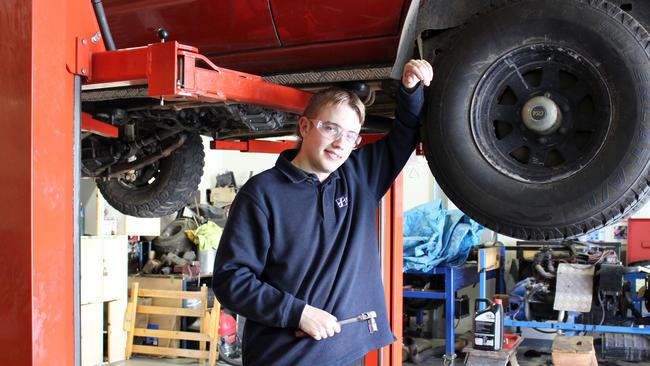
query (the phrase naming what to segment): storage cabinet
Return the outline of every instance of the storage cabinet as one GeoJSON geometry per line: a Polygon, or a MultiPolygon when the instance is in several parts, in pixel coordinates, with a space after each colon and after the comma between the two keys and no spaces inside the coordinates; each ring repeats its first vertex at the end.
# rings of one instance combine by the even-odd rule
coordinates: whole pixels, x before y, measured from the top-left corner
{"type": "Polygon", "coordinates": [[[81,277],[80,281],[81,293],[81,340],[82,366],[88,366],[101,365],[105,358],[110,362],[125,360],[126,333],[123,329],[123,322],[127,301],[127,288],[128,242],[126,236],[82,236],[81,241],[81,277]],[[107,335],[107,341],[104,345],[104,331],[107,335]]]}
{"type": "Polygon", "coordinates": [[[102,365],[103,361],[103,335],[102,331],[103,327],[103,303],[89,303],[81,306],[81,362],[82,366],[91,366],[102,365]]]}

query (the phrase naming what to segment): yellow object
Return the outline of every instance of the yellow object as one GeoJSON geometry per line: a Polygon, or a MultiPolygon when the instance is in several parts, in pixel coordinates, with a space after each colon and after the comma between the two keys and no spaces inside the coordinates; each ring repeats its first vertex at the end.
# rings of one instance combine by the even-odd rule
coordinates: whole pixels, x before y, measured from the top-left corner
{"type": "Polygon", "coordinates": [[[195,230],[186,230],[185,233],[187,237],[199,247],[199,250],[205,250],[213,248],[217,248],[222,234],[223,233],[223,229],[210,220],[208,222],[200,226],[195,230]]]}

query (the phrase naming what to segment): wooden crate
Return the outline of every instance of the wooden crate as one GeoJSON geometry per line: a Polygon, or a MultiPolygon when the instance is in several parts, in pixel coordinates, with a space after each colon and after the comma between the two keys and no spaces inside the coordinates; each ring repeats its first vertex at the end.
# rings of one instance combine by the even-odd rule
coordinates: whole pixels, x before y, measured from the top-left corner
{"type": "Polygon", "coordinates": [[[128,332],[126,350],[126,358],[129,359],[133,353],[137,353],[170,357],[181,357],[196,358],[201,362],[209,360],[209,366],[214,366],[218,357],[217,347],[219,339],[218,328],[220,309],[219,303],[215,301],[211,313],[207,309],[207,288],[204,284],[199,291],[176,291],[152,289],[141,289],[138,282],[134,282],[131,288],[131,295],[126,312],[124,328],[128,332]],[[138,314],[155,315],[163,315],[176,318],[184,316],[200,318],[200,332],[191,332],[171,330],[150,329],[136,326],[136,318],[138,314]],[[161,339],[190,340],[199,342],[199,350],[183,349],[174,347],[133,345],[133,336],[155,337],[161,339]],[[195,299],[202,303],[199,309],[183,308],[184,307],[144,305],[139,302],[139,298],[168,299],[186,300],[195,299]],[[209,350],[205,349],[209,342],[209,350]]]}
{"type": "Polygon", "coordinates": [[[554,366],[596,366],[598,365],[593,344],[593,337],[587,336],[556,336],[553,343],[552,350],[552,358],[554,366]]]}
{"type": "MultiPolygon", "coordinates": [[[[180,277],[156,275],[148,275],[144,276],[138,275],[128,276],[128,286],[131,290],[135,282],[139,283],[139,289],[150,289],[176,291],[183,291],[184,287],[184,280],[180,277]]],[[[145,327],[149,324],[156,324],[160,330],[171,330],[178,331],[181,327],[180,321],[177,317],[173,316],[158,314],[139,314],[137,321],[145,327]]],[[[182,307],[182,299],[178,298],[148,298],[149,304],[154,306],[175,307],[182,307]]],[[[173,339],[159,340],[159,345],[170,347],[179,347],[179,340],[173,339]]]]}

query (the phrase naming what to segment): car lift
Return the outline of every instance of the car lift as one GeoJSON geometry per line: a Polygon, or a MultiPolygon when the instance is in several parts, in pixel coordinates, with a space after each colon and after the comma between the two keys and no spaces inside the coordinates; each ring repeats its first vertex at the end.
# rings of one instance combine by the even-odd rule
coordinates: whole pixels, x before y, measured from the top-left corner
{"type": "MultiPolygon", "coordinates": [[[[6,168],[1,179],[0,201],[6,209],[0,228],[4,236],[5,249],[12,257],[4,266],[5,275],[0,280],[3,301],[0,307],[0,319],[4,325],[4,363],[17,365],[36,364],[80,365],[79,235],[78,222],[80,158],[80,133],[82,128],[108,136],[116,136],[115,128],[81,113],[81,84],[105,87],[146,86],[146,94],[161,101],[196,100],[226,103],[250,103],[300,114],[312,94],[305,91],[265,82],[260,77],[217,67],[191,47],[172,42],[163,42],[125,50],[106,51],[90,0],[35,1],[7,0],[0,3],[0,16],[7,21],[0,22],[0,56],[3,60],[2,77],[4,85],[0,104],[4,113],[5,133],[0,134],[1,161],[6,168]]],[[[401,336],[402,300],[402,181],[400,177],[385,197],[378,215],[381,230],[380,247],[384,254],[382,263],[390,320],[395,335],[401,336]]],[[[366,365],[401,365],[401,346],[399,342],[367,357],[366,365]]]]}

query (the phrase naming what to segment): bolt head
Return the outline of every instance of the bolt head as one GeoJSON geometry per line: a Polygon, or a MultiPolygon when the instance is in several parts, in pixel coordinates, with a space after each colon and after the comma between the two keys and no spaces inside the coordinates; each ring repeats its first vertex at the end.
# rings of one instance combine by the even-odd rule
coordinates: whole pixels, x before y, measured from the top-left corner
{"type": "Polygon", "coordinates": [[[87,41],[84,37],[84,40],[83,38],[81,42],[84,46],[85,45],[87,44],[87,41]]]}
{"type": "Polygon", "coordinates": [[[82,74],[86,74],[87,73],[87,69],[86,68],[82,68],[81,71],[82,74]]]}

